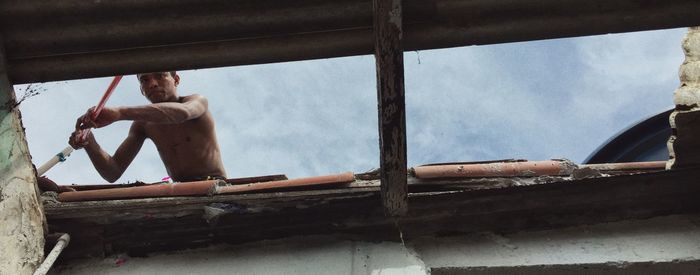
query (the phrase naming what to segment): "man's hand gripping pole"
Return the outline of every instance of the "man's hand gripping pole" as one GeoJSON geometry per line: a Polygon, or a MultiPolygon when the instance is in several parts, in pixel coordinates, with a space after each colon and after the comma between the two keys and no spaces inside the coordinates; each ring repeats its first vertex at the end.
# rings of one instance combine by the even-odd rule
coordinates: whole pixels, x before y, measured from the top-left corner
{"type": "MultiPolygon", "coordinates": [[[[70,146],[68,146],[45,163],[37,169],[37,175],[41,176],[57,164],[66,160],[66,158],[75,150],[70,146]]],[[[91,115],[91,119],[94,120],[98,117],[101,111],[104,107],[107,101],[122,78],[123,76],[119,75],[114,77],[112,81],[96,107],[93,111],[91,115]]],[[[84,141],[89,133],[90,129],[85,129],[79,137],[81,141],[84,141]]]]}

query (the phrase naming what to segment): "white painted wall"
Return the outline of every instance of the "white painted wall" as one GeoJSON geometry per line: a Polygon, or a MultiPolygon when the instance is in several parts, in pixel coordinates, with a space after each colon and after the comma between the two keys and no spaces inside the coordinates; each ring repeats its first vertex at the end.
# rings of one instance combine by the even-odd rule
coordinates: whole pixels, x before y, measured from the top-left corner
{"type": "Polygon", "coordinates": [[[545,265],[552,265],[590,263],[658,262],[678,260],[700,260],[700,216],[671,216],[648,220],[630,221],[576,227],[572,228],[531,232],[525,232],[504,236],[491,233],[484,233],[458,238],[425,239],[414,242],[414,246],[421,256],[422,260],[430,267],[506,266],[545,265]]]}
{"type": "Polygon", "coordinates": [[[499,235],[490,232],[450,238],[426,238],[407,243],[408,248],[399,243],[373,243],[339,240],[330,236],[294,238],[232,246],[223,245],[200,249],[158,254],[145,258],[112,257],[104,259],[87,259],[56,270],[55,274],[300,274],[429,274],[429,268],[443,267],[516,266],[599,263],[611,263],[622,266],[629,262],[667,262],[676,260],[685,261],[700,259],[700,215],[664,217],[638,221],[629,221],[544,231],[499,235]],[[122,259],[124,264],[117,265],[122,259]]]}

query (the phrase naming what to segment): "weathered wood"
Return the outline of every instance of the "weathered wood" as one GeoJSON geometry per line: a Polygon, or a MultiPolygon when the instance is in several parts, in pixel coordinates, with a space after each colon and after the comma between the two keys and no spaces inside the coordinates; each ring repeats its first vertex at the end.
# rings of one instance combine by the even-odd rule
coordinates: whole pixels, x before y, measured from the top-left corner
{"type": "MultiPolygon", "coordinates": [[[[185,212],[201,211],[202,207],[214,203],[234,203],[247,206],[259,205],[268,210],[284,207],[306,201],[312,201],[320,199],[329,200],[366,197],[380,192],[380,180],[374,180],[366,181],[358,180],[352,183],[346,183],[333,189],[244,194],[208,196],[200,197],[171,197],[94,201],[48,203],[45,207],[46,215],[52,219],[76,218],[86,220],[94,219],[98,222],[109,223],[109,220],[137,220],[145,216],[152,217],[156,215],[162,218],[173,218],[185,212]]],[[[408,177],[409,190],[415,198],[424,192],[429,195],[438,194],[442,192],[499,189],[510,187],[553,183],[568,180],[561,177],[505,178],[450,179],[424,180],[408,177]]]]}
{"type": "Polygon", "coordinates": [[[248,194],[230,195],[222,195],[210,197],[177,197],[119,200],[74,202],[66,202],[46,205],[46,215],[52,219],[78,218],[89,220],[94,218],[101,220],[134,220],[148,216],[152,217],[156,214],[164,218],[170,218],[177,217],[177,213],[192,211],[201,211],[202,207],[214,203],[234,203],[242,205],[263,205],[269,210],[279,205],[298,204],[302,201],[315,200],[332,200],[340,198],[359,198],[378,191],[376,187],[360,188],[285,192],[273,193],[248,194]]]}
{"type": "MultiPolygon", "coordinates": [[[[158,199],[150,203],[146,200],[72,203],[61,206],[46,206],[52,230],[71,233],[76,243],[84,244],[68,247],[68,253],[76,256],[95,255],[97,247],[107,254],[124,252],[143,253],[154,251],[194,247],[223,242],[238,243],[302,235],[323,234],[335,234],[354,239],[398,241],[398,231],[393,220],[385,216],[379,201],[378,187],[348,189],[304,191],[289,193],[254,194],[207,198],[188,198],[158,199]],[[221,214],[214,223],[206,217],[206,207],[221,209],[221,214]]],[[[409,194],[410,210],[401,220],[401,231],[405,240],[424,236],[460,234],[484,231],[513,232],[524,230],[562,227],[668,215],[700,212],[700,186],[696,182],[700,174],[699,169],[677,169],[668,171],[631,175],[605,177],[508,187],[496,186],[490,189],[409,194]]]]}
{"type": "Polygon", "coordinates": [[[401,216],[407,212],[407,174],[406,141],[405,100],[402,37],[402,11],[401,0],[374,0],[374,22],[375,54],[377,76],[379,129],[381,184],[381,195],[386,213],[391,216],[401,216]]]}
{"type": "Polygon", "coordinates": [[[41,205],[38,200],[35,171],[32,165],[24,133],[12,84],[8,76],[5,55],[0,36],[0,273],[7,274],[32,274],[43,259],[44,231],[44,218],[41,205]]]}
{"type": "MultiPolygon", "coordinates": [[[[357,199],[380,193],[380,180],[357,180],[354,182],[341,184],[329,189],[308,190],[208,196],[194,197],[170,197],[74,202],[47,203],[45,207],[45,214],[52,219],[60,219],[73,218],[88,220],[93,219],[108,222],[105,218],[113,220],[137,220],[145,216],[152,217],[156,215],[162,218],[174,218],[185,212],[200,211],[202,207],[214,203],[233,203],[243,206],[262,207],[269,211],[305,202],[318,200],[357,199]]],[[[548,188],[551,184],[573,182],[580,184],[587,181],[576,180],[570,177],[561,177],[544,176],[540,177],[475,178],[433,179],[429,180],[419,179],[412,177],[408,177],[409,197],[415,200],[427,196],[431,197],[444,195],[451,196],[456,192],[487,190],[508,190],[512,188],[542,185],[548,188]]],[[[656,178],[654,173],[641,173],[636,171],[625,175],[641,180],[649,177],[656,178]]],[[[601,181],[601,178],[585,178],[589,181],[601,181]]],[[[621,181],[621,177],[615,177],[612,182],[621,181]]],[[[552,196],[560,197],[566,194],[557,194],[552,196]]],[[[453,205],[456,203],[445,200],[449,204],[453,205]]],[[[434,205],[440,205],[439,199],[434,205]]],[[[523,205],[511,205],[516,208],[523,205]]],[[[418,207],[412,210],[422,209],[418,207]]]]}

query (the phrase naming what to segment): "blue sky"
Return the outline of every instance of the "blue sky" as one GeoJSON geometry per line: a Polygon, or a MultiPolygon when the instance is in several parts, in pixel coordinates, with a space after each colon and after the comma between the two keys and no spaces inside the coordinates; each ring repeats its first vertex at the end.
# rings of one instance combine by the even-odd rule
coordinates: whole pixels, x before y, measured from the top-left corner
{"type": "MultiPolygon", "coordinates": [[[[633,123],[671,107],[673,92],[678,86],[678,69],[683,60],[681,41],[687,29],[668,30],[445,49],[405,53],[408,158],[409,166],[438,162],[523,158],[534,160],[566,158],[579,163],[608,138],[633,123]]],[[[282,173],[292,178],[348,171],[363,172],[379,166],[375,67],[373,55],[351,57],[186,71],[181,72],[180,96],[198,92],[209,99],[209,107],[217,122],[217,132],[229,178],[282,173]]],[[[38,166],[65,147],[77,117],[99,101],[111,77],[37,84],[45,91],[20,105],[33,162],[38,166]]],[[[104,183],[83,151],[76,151],[68,160],[45,174],[61,184],[91,184],[104,183]]],[[[118,182],[157,181],[166,174],[154,146],[148,140],[140,153],[118,182]]],[[[148,104],[140,93],[135,76],[125,76],[107,106],[124,106],[148,104]]],[[[130,122],[118,122],[105,128],[94,130],[97,141],[111,154],[125,137],[130,122]]],[[[27,85],[19,85],[14,88],[20,98],[27,85]]]]}

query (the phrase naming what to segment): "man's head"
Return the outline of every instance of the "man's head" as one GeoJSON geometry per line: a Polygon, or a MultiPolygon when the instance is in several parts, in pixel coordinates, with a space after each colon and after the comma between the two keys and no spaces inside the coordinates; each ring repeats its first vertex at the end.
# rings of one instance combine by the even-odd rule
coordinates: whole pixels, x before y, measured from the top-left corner
{"type": "Polygon", "coordinates": [[[137,77],[139,81],[142,94],[147,97],[147,99],[153,103],[178,101],[177,87],[179,84],[180,78],[174,70],[170,72],[160,72],[137,74],[137,77]]]}

